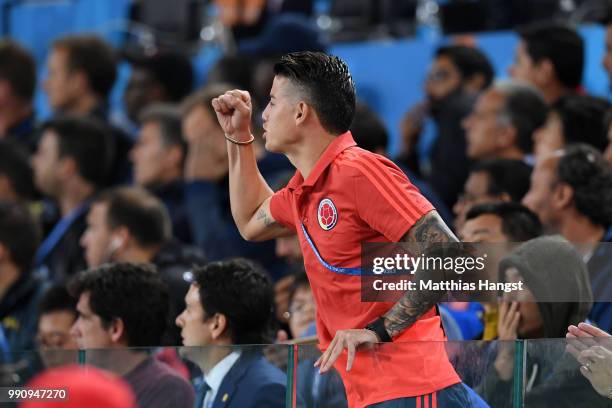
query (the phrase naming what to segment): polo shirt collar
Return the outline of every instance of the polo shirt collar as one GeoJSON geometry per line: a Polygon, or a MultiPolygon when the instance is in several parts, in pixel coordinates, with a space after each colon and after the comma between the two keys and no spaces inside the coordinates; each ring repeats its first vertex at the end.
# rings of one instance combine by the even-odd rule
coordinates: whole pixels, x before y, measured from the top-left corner
{"type": "Polygon", "coordinates": [[[349,147],[356,146],[356,142],[354,140],[350,131],[348,131],[336,137],[335,140],[330,143],[316,163],[306,180],[303,180],[303,176],[297,171],[295,175],[288,184],[288,188],[293,189],[300,187],[313,186],[322,174],[338,155],[349,147]]]}

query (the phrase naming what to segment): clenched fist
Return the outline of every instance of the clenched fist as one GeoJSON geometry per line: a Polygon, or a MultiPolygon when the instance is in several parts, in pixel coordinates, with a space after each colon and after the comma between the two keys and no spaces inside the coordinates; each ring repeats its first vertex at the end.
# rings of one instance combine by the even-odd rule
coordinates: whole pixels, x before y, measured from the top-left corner
{"type": "Polygon", "coordinates": [[[251,97],[247,91],[237,90],[232,90],[212,100],[212,105],[216,113],[218,121],[225,134],[237,141],[248,141],[251,137],[250,125],[252,112],[251,97]]]}

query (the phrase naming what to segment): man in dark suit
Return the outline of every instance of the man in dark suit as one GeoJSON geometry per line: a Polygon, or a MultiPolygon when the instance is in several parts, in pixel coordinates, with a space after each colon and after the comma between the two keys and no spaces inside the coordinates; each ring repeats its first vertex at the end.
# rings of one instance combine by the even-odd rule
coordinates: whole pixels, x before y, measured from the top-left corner
{"type": "Polygon", "coordinates": [[[274,317],[273,290],[270,279],[252,263],[242,258],[227,261],[215,262],[194,270],[194,280],[185,299],[187,307],[175,321],[180,328],[184,346],[191,346],[184,350],[183,355],[198,365],[204,374],[196,383],[196,399],[195,408],[272,408],[285,406],[286,378],[281,371],[266,360],[258,346],[231,347],[242,344],[264,344],[271,340],[271,323],[274,317]]]}

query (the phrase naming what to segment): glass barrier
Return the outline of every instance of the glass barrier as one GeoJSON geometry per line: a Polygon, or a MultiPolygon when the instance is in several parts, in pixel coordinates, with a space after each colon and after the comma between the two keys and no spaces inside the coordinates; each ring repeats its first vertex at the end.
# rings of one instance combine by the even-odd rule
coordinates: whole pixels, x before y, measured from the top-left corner
{"type": "MultiPolygon", "coordinates": [[[[357,406],[388,407],[392,405],[378,403],[405,389],[431,389],[432,384],[446,381],[451,385],[456,377],[463,382],[456,388],[448,388],[421,398],[422,407],[444,407],[444,399],[453,398],[468,407],[524,408],[547,407],[612,407],[612,338],[575,340],[555,339],[510,341],[506,342],[492,341],[416,342],[379,344],[358,350],[352,370],[348,373],[343,369],[347,357],[341,356],[334,369],[322,375],[313,363],[322,355],[317,344],[311,343],[223,347],[219,346],[139,349],[52,350],[4,354],[0,367],[0,406],[18,406],[8,395],[8,390],[18,390],[22,387],[40,387],[39,374],[68,367],[81,375],[94,374],[100,369],[117,375],[140,407],[170,406],[180,408],[202,407],[212,398],[215,406],[235,407],[252,406],[275,408],[348,408],[350,399],[357,406]],[[352,376],[358,386],[346,392],[342,377],[352,376]]],[[[68,376],[56,376],[54,382],[42,381],[45,385],[67,389],[66,401],[89,401],[77,398],[93,398],[89,390],[82,396],[83,381],[75,382],[68,376]]]]}

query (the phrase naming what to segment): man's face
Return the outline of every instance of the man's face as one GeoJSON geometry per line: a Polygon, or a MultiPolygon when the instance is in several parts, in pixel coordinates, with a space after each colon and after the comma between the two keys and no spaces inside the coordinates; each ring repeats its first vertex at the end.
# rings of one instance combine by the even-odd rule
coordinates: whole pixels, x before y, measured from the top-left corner
{"type": "Polygon", "coordinates": [[[133,67],[130,77],[123,95],[123,100],[127,116],[132,122],[137,123],[140,114],[147,105],[157,102],[162,102],[162,97],[161,93],[158,89],[157,83],[148,70],[138,67],[133,67]]]}
{"type": "Polygon", "coordinates": [[[36,151],[32,158],[32,165],[34,172],[34,180],[38,189],[46,195],[52,197],[56,198],[60,191],[61,183],[58,175],[58,171],[62,160],[59,156],[58,136],[51,130],[47,130],[43,134],[36,151]]]}
{"type": "Polygon", "coordinates": [[[485,171],[472,171],[469,175],[464,186],[464,192],[453,207],[453,211],[455,215],[455,226],[457,230],[461,229],[465,221],[465,217],[467,213],[474,205],[487,202],[499,201],[500,198],[489,194],[488,191],[490,181],[489,176],[485,171]]]}
{"type": "Polygon", "coordinates": [[[222,128],[220,127],[216,118],[212,116],[209,110],[203,106],[196,106],[185,116],[182,122],[183,134],[185,140],[188,144],[190,153],[205,150],[213,157],[215,162],[224,161],[227,156],[226,143],[222,128]]]}
{"type": "Polygon", "coordinates": [[[79,97],[80,90],[74,80],[74,73],[69,69],[68,62],[69,55],[67,50],[62,48],[56,48],[51,51],[47,61],[47,77],[43,85],[45,91],[47,95],[49,103],[52,109],[56,111],[68,110],[73,105],[75,100],[79,97]]]}
{"type": "Polygon", "coordinates": [[[552,208],[554,193],[556,182],[556,170],[559,159],[549,156],[538,158],[531,176],[530,189],[523,199],[521,203],[537,214],[540,220],[545,227],[550,229],[555,223],[556,217],[552,208]]]}
{"type": "Polygon", "coordinates": [[[263,136],[265,140],[265,147],[268,151],[282,153],[293,143],[297,141],[295,120],[297,113],[297,105],[299,102],[299,92],[295,86],[286,78],[281,76],[275,76],[270,94],[270,100],[262,115],[264,132],[263,136]]]}
{"type": "Polygon", "coordinates": [[[425,85],[425,91],[427,96],[430,101],[435,102],[441,101],[447,97],[461,86],[462,77],[459,71],[451,59],[445,56],[440,56],[435,59],[433,64],[428,73],[425,85]]]}
{"type": "Polygon", "coordinates": [[[472,111],[464,120],[462,124],[466,131],[467,147],[466,153],[469,158],[479,160],[493,157],[496,153],[498,149],[498,139],[504,127],[499,122],[499,115],[503,107],[505,98],[503,94],[495,90],[488,90],[479,97],[472,111]]]}
{"type": "Polygon", "coordinates": [[[609,76],[610,82],[610,87],[612,87],[612,24],[608,24],[606,27],[605,42],[605,47],[606,49],[602,63],[609,76]]]}
{"type": "Polygon", "coordinates": [[[295,291],[289,309],[290,313],[289,324],[291,332],[295,338],[301,337],[308,328],[315,320],[316,310],[315,301],[309,286],[300,286],[295,291]]]}
{"type": "Polygon", "coordinates": [[[39,319],[38,324],[37,342],[39,343],[41,357],[46,367],[51,367],[74,363],[74,353],[66,351],[79,348],[76,339],[70,332],[71,328],[75,321],[76,317],[74,311],[68,310],[58,310],[42,314],[39,319]]]}
{"type": "Polygon", "coordinates": [[[80,243],[85,251],[85,259],[89,268],[97,267],[111,259],[108,259],[111,255],[109,250],[112,233],[108,225],[107,217],[108,207],[108,203],[100,202],[92,205],[87,217],[87,227],[81,238],[80,243]]]}
{"type": "Polygon", "coordinates": [[[161,183],[164,178],[166,167],[170,158],[164,145],[159,124],[156,122],[150,121],[143,124],[140,130],[137,142],[130,154],[130,158],[133,164],[134,179],[136,184],[147,187],[156,185],[161,183]]]}
{"type": "Polygon", "coordinates": [[[80,297],[77,306],[78,317],[71,329],[71,334],[76,337],[78,345],[80,349],[96,349],[111,348],[116,345],[111,336],[111,326],[105,328],[102,323],[102,319],[91,310],[90,305],[90,296],[89,292],[84,292],[80,297]]]}
{"type": "Polygon", "coordinates": [[[559,115],[552,111],[548,116],[547,120],[544,126],[535,131],[533,135],[534,145],[534,153],[536,157],[544,157],[561,148],[564,146],[564,141],[562,125],[559,115]]]}
{"type": "Polygon", "coordinates": [[[465,221],[464,225],[460,233],[462,240],[466,242],[497,243],[501,243],[508,242],[508,238],[502,233],[502,220],[499,216],[492,214],[484,214],[475,218],[465,221]]]}
{"type": "Polygon", "coordinates": [[[289,262],[294,263],[303,262],[303,257],[300,245],[299,240],[295,234],[291,236],[283,237],[276,238],[275,252],[277,257],[285,259],[289,262]]]}
{"type": "Polygon", "coordinates": [[[524,41],[520,41],[516,49],[514,63],[509,69],[510,76],[516,80],[524,81],[538,87],[537,79],[536,66],[527,51],[526,45],[524,41]]]}
{"type": "Polygon", "coordinates": [[[199,287],[192,283],[185,298],[186,308],[176,319],[176,324],[181,330],[182,341],[184,346],[204,346],[210,344],[212,340],[211,329],[210,331],[208,320],[205,320],[205,313],[200,298],[199,287]]]}

